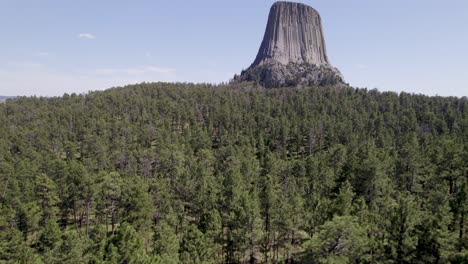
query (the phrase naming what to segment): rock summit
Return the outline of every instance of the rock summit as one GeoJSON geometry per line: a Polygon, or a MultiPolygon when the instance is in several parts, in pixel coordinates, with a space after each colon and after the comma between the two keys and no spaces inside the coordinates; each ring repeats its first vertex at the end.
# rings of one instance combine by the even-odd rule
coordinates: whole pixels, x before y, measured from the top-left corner
{"type": "Polygon", "coordinates": [[[250,67],[242,72],[240,76],[235,76],[234,81],[255,81],[268,88],[279,87],[322,85],[339,85],[344,84],[343,78],[338,70],[330,64],[327,54],[322,28],[321,18],[318,12],[311,7],[301,3],[285,2],[282,1],[274,3],[271,7],[263,40],[255,60],[250,67]]]}

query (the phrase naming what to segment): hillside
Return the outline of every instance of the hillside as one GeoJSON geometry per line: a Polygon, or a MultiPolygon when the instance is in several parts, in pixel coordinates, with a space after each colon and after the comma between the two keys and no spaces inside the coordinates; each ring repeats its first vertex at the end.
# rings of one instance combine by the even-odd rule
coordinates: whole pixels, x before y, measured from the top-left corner
{"type": "Polygon", "coordinates": [[[67,95],[56,98],[21,98],[0,103],[0,263],[96,263],[277,263],[283,261],[304,263],[466,263],[468,256],[468,98],[447,98],[359,89],[323,87],[275,89],[265,90],[245,84],[220,85],[144,83],[85,95],[67,95]]]}

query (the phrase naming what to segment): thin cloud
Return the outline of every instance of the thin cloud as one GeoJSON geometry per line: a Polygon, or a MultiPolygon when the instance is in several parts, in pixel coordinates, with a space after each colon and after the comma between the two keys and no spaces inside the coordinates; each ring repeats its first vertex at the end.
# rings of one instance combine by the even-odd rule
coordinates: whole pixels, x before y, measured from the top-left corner
{"type": "MultiPolygon", "coordinates": [[[[122,73],[109,75],[96,73],[95,69],[89,70],[79,70],[76,72],[61,71],[50,67],[33,62],[10,62],[0,66],[0,84],[2,95],[30,95],[53,96],[63,95],[65,93],[81,93],[93,90],[102,90],[107,88],[147,82],[156,82],[160,81],[167,82],[172,82],[176,80],[175,74],[154,74],[138,75],[120,74],[122,73]]],[[[147,67],[150,72],[156,70],[155,68],[147,67]]],[[[162,72],[168,72],[163,69],[162,72]]]]}
{"type": "Polygon", "coordinates": [[[367,68],[368,67],[364,64],[356,64],[356,66],[355,64],[356,68],[362,70],[367,68]]]}
{"type": "Polygon", "coordinates": [[[49,56],[49,54],[50,53],[46,52],[40,51],[42,52],[38,52],[34,55],[38,57],[44,58],[49,56]]]}
{"type": "Polygon", "coordinates": [[[89,33],[80,33],[79,35],[78,33],[78,38],[83,39],[94,39],[96,38],[93,34],[89,33]]]}
{"type": "Polygon", "coordinates": [[[170,68],[162,68],[150,66],[145,69],[149,72],[162,73],[170,73],[175,72],[175,70],[170,68]]]}
{"type": "Polygon", "coordinates": [[[27,61],[11,61],[13,62],[8,62],[7,65],[11,67],[20,68],[40,68],[44,66],[43,64],[35,62],[27,61]]]}
{"type": "Polygon", "coordinates": [[[96,69],[96,73],[100,74],[109,75],[119,74],[134,75],[141,75],[153,73],[162,74],[170,74],[175,72],[175,70],[170,68],[164,68],[152,66],[148,66],[144,67],[124,68],[104,68],[96,69]]]}

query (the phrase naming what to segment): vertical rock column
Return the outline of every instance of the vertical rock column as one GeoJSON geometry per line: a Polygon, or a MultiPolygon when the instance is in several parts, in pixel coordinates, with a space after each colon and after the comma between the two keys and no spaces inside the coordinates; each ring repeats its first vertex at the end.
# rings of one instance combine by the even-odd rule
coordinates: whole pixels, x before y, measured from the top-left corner
{"type": "Polygon", "coordinates": [[[327,57],[320,16],[316,10],[304,4],[287,2],[276,2],[271,8],[265,33],[262,43],[256,58],[251,67],[274,61],[282,64],[295,63],[306,63],[318,65],[329,64],[328,57],[327,57]]]}
{"type": "Polygon", "coordinates": [[[328,85],[337,86],[344,85],[343,78],[338,70],[331,65],[328,60],[322,28],[321,18],[318,12],[310,6],[298,3],[286,2],[281,1],[273,4],[270,11],[264,37],[258,53],[252,65],[239,76],[234,76],[234,81],[252,81],[260,84],[267,88],[301,86],[324,86],[328,85]]]}

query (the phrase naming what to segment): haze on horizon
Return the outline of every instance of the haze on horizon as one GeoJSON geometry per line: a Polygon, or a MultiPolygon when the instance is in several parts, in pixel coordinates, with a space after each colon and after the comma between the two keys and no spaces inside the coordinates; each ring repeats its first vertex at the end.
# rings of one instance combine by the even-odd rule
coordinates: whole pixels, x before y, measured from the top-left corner
{"type": "MultiPolygon", "coordinates": [[[[21,95],[56,96],[65,93],[79,93],[146,81],[210,82],[215,83],[228,81],[235,74],[248,67],[255,57],[262,39],[269,10],[274,1],[225,1],[203,0],[194,2],[180,1],[145,1],[124,2],[87,0],[78,2],[51,0],[39,1],[7,0],[0,2],[0,30],[2,34],[2,48],[0,52],[0,95],[10,96],[21,95]]],[[[314,7],[321,15],[328,54],[332,64],[341,71],[346,81],[353,86],[379,90],[449,96],[468,96],[468,87],[465,74],[468,70],[468,27],[468,2],[460,0],[438,1],[398,1],[378,2],[369,0],[345,1],[308,0],[300,2],[314,7]]]]}

